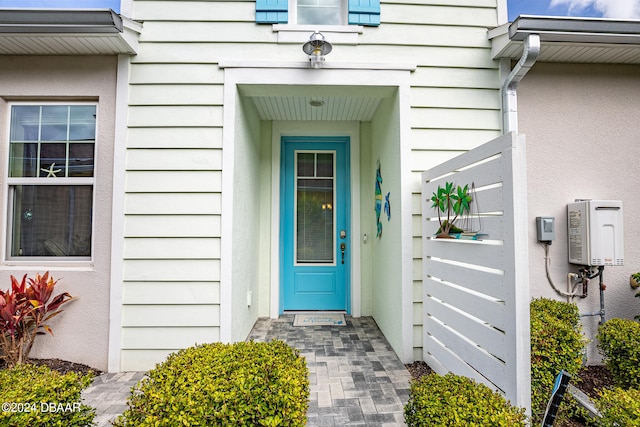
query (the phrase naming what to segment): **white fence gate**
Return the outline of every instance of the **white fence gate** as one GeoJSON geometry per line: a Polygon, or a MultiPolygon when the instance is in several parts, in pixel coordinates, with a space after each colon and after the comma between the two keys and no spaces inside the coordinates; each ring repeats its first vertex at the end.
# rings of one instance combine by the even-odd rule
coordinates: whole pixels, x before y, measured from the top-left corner
{"type": "Polygon", "coordinates": [[[424,360],[439,374],[450,372],[469,377],[500,391],[513,404],[525,408],[530,414],[530,346],[527,197],[525,145],[524,136],[510,133],[424,172],[422,176],[423,259],[424,360]],[[474,184],[476,192],[473,207],[479,207],[475,223],[481,222],[481,240],[435,239],[435,234],[439,226],[437,212],[431,205],[431,195],[448,181],[461,186],[474,184]]]}

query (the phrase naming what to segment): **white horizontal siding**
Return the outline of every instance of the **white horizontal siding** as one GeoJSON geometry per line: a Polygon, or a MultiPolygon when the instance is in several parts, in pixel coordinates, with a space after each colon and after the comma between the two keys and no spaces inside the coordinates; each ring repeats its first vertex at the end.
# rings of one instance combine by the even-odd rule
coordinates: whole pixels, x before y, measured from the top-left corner
{"type": "Polygon", "coordinates": [[[203,259],[220,259],[220,239],[200,237],[194,238],[183,237],[173,238],[148,238],[130,238],[125,242],[124,255],[125,259],[192,259],[196,258],[203,259]]]}
{"type": "Polygon", "coordinates": [[[158,363],[164,361],[168,355],[179,350],[181,348],[177,346],[172,349],[164,349],[160,350],[156,349],[132,350],[123,349],[121,352],[121,364],[120,369],[125,372],[142,371],[147,371],[154,367],[158,363]]]}
{"type": "Polygon", "coordinates": [[[480,145],[488,140],[490,140],[500,135],[500,131],[496,130],[478,129],[473,130],[467,129],[446,129],[414,129],[412,133],[412,145],[416,151],[421,150],[467,151],[480,145]]]}
{"type": "Polygon", "coordinates": [[[123,349],[131,350],[152,349],[165,349],[184,348],[198,344],[215,342],[219,341],[219,327],[191,327],[132,327],[128,328],[123,331],[122,340],[123,349]]]}
{"type": "MultiPolygon", "coordinates": [[[[465,151],[459,150],[449,149],[447,150],[421,150],[412,152],[412,156],[410,160],[410,167],[413,172],[422,172],[425,167],[433,167],[458,155],[465,151]]],[[[414,211],[414,217],[417,216],[414,211]]]]}
{"type": "Polygon", "coordinates": [[[222,148],[222,127],[199,127],[183,128],[177,127],[173,129],[165,127],[161,128],[145,127],[141,128],[129,128],[128,135],[129,148],[222,148]],[[178,133],[180,137],[176,137],[178,133]]]}
{"type": "Polygon", "coordinates": [[[224,81],[224,71],[220,69],[215,65],[188,63],[166,64],[168,63],[155,63],[143,64],[141,63],[132,68],[131,72],[130,83],[134,85],[139,84],[222,84],[224,81]]]}
{"type": "Polygon", "coordinates": [[[220,22],[255,22],[255,0],[229,1],[217,2],[215,6],[215,13],[212,13],[213,9],[211,2],[182,0],[179,7],[167,7],[167,1],[138,1],[134,2],[134,16],[144,16],[146,21],[180,21],[185,22],[214,20],[220,22]]]}
{"type": "Polygon", "coordinates": [[[382,18],[384,23],[397,23],[423,25],[459,26],[480,27],[488,28],[495,25],[496,19],[496,12],[494,8],[486,7],[488,8],[472,7],[454,7],[443,5],[438,6],[431,2],[427,5],[418,3],[405,2],[398,2],[398,4],[392,4],[383,5],[383,9],[382,18]]]}
{"type": "Polygon", "coordinates": [[[220,216],[213,215],[130,215],[125,218],[125,237],[220,237],[220,216]]]}
{"type": "Polygon", "coordinates": [[[420,25],[392,24],[388,23],[381,27],[381,31],[365,31],[362,35],[360,39],[363,44],[382,45],[427,46],[490,48],[490,43],[486,36],[486,28],[478,27],[470,27],[464,26],[456,27],[436,25],[420,25]]]}
{"type": "Polygon", "coordinates": [[[146,85],[133,85],[130,89],[130,105],[144,106],[175,105],[214,105],[222,100],[223,85],[193,84],[172,85],[168,86],[157,84],[148,84],[146,85]]]}
{"type": "Polygon", "coordinates": [[[413,128],[433,128],[440,129],[444,128],[453,129],[470,129],[491,130],[498,131],[501,127],[500,115],[498,111],[488,110],[456,109],[430,108],[412,108],[411,124],[413,128]]]}
{"type": "Polygon", "coordinates": [[[212,214],[219,215],[221,206],[221,193],[130,193],[125,196],[125,213],[133,215],[147,214],[154,215],[201,215],[212,214]]]}
{"type": "Polygon", "coordinates": [[[219,193],[221,190],[221,171],[173,171],[169,172],[155,171],[131,171],[127,173],[127,188],[128,192],[138,192],[149,193],[158,192],[162,193],[191,192],[212,192],[219,193]]]}
{"type": "Polygon", "coordinates": [[[201,259],[155,259],[151,260],[143,259],[137,259],[133,260],[125,260],[124,265],[124,274],[127,280],[134,281],[220,281],[220,264],[219,260],[201,259]]]}
{"type": "Polygon", "coordinates": [[[134,149],[128,150],[127,157],[127,169],[133,171],[140,171],[144,170],[155,171],[201,171],[222,170],[222,151],[218,149],[184,149],[134,149]]]}
{"type": "Polygon", "coordinates": [[[222,125],[222,106],[131,106],[129,109],[129,127],[197,127],[218,126],[222,125]]]}
{"type": "MultiPolygon", "coordinates": [[[[500,86],[497,70],[493,68],[482,68],[478,62],[478,68],[474,68],[470,62],[466,66],[456,67],[453,63],[449,63],[446,67],[436,65],[420,67],[414,72],[412,81],[414,86],[422,86],[444,88],[485,88],[498,90],[500,86]]],[[[458,64],[462,61],[458,60],[458,64]]]]}
{"type": "Polygon", "coordinates": [[[128,327],[212,327],[219,326],[219,311],[218,306],[212,305],[147,305],[125,305],[123,308],[123,326],[128,327]]]}
{"type": "Polygon", "coordinates": [[[190,305],[196,303],[201,304],[216,305],[220,303],[219,296],[219,290],[220,286],[219,282],[213,281],[181,281],[177,282],[159,281],[145,281],[137,282],[132,281],[124,283],[123,292],[123,303],[129,305],[142,305],[149,304],[158,306],[174,304],[179,305],[190,305]]]}
{"type": "Polygon", "coordinates": [[[444,108],[463,109],[476,109],[499,110],[501,108],[499,96],[499,91],[495,89],[452,88],[426,87],[413,87],[411,93],[411,102],[414,107],[444,108]]]}

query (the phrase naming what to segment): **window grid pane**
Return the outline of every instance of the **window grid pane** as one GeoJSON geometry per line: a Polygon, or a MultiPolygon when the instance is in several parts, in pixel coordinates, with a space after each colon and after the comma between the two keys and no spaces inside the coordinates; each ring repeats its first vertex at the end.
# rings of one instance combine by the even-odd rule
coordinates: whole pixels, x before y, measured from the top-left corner
{"type": "Polygon", "coordinates": [[[333,264],[334,260],[335,235],[334,204],[335,193],[334,184],[334,154],[325,152],[316,153],[298,152],[296,158],[298,167],[295,185],[296,189],[295,254],[296,263],[333,264]]]}
{"type": "Polygon", "coordinates": [[[12,106],[9,177],[39,177],[43,178],[80,177],[92,177],[94,168],[95,133],[96,127],[96,105],[58,105],[54,106],[12,106]],[[36,144],[27,144],[32,141],[36,144]],[[79,148],[82,143],[85,147],[79,148]]]}

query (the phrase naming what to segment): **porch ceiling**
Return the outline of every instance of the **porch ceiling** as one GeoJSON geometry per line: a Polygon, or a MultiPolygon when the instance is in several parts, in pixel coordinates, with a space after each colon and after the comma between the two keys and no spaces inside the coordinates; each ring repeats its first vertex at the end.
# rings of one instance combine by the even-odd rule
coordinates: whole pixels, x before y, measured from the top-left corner
{"type": "Polygon", "coordinates": [[[240,92],[255,105],[261,120],[292,121],[371,121],[382,99],[390,96],[394,92],[389,88],[373,87],[361,88],[326,86],[309,87],[295,86],[278,86],[243,87],[240,92]],[[319,101],[322,106],[312,106],[311,101],[319,101]]]}

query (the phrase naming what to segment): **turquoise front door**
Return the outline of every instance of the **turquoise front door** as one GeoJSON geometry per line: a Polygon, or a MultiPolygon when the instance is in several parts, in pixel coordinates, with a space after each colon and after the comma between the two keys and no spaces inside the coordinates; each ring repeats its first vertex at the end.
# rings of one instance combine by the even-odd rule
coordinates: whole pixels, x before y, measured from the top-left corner
{"type": "Polygon", "coordinates": [[[349,311],[350,234],[349,177],[349,137],[283,137],[281,155],[281,221],[280,225],[281,295],[280,311],[289,310],[330,310],[349,311]]]}

